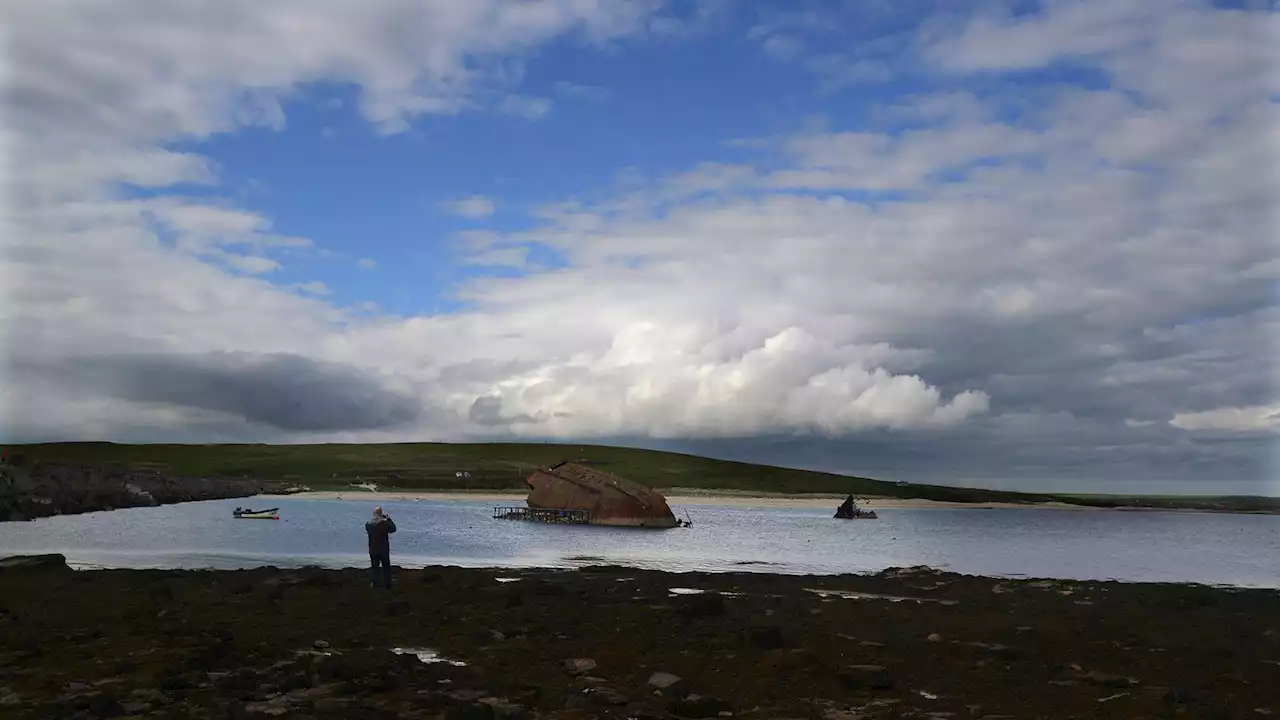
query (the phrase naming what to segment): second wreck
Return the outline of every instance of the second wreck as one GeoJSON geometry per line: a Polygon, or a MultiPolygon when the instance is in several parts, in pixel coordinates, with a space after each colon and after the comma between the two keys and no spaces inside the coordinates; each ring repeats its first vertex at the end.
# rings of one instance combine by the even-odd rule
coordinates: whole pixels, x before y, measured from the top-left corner
{"type": "Polygon", "coordinates": [[[565,461],[535,471],[525,481],[529,488],[526,507],[495,508],[494,518],[530,520],[553,523],[605,525],[635,527],[670,528],[680,525],[661,494],[636,482],[578,463],[565,461]]]}

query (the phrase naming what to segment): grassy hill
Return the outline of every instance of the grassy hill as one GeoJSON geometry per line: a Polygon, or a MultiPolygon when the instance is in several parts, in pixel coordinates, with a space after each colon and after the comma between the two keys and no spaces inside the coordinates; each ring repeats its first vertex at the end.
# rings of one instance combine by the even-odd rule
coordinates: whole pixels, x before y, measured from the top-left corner
{"type": "Polygon", "coordinates": [[[111,465],[197,476],[240,476],[303,483],[315,489],[348,488],[353,481],[369,480],[389,489],[485,490],[524,489],[523,480],[534,468],[567,459],[582,462],[659,489],[727,490],[769,493],[828,493],[970,502],[1032,502],[1057,501],[1098,506],[1199,507],[1226,510],[1280,510],[1280,498],[1199,498],[1050,495],[890,482],[881,480],[728,461],[669,452],[577,444],[509,443],[454,444],[436,443],[282,445],[247,444],[197,445],[152,444],[136,445],[90,442],[6,446],[10,451],[48,462],[111,465]]]}

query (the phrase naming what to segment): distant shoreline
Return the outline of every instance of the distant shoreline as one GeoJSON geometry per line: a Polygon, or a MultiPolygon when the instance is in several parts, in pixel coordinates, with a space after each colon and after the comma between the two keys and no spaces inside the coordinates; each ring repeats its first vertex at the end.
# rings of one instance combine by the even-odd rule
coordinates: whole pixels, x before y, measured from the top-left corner
{"type": "MultiPolygon", "coordinates": [[[[836,508],[846,495],[810,494],[759,494],[734,492],[696,492],[683,490],[677,493],[664,494],[671,506],[712,506],[742,508],[790,508],[797,509],[836,508]]],[[[434,501],[467,500],[517,504],[523,503],[527,494],[522,492],[419,490],[372,491],[354,488],[349,491],[309,491],[285,495],[262,495],[257,497],[380,502],[413,501],[427,500],[434,501]]],[[[988,509],[1005,508],[1030,509],[1094,510],[1098,508],[1055,502],[1027,504],[992,502],[964,503],[911,498],[866,497],[858,502],[867,509],[988,509]]]]}
{"type": "MultiPolygon", "coordinates": [[[[1229,510],[1209,508],[1107,507],[1052,501],[1029,503],[999,502],[988,501],[972,503],[911,498],[902,498],[856,495],[860,506],[874,510],[903,509],[955,509],[978,510],[1003,509],[1087,511],[1160,512],[1277,515],[1280,511],[1262,510],[1229,510]]],[[[673,488],[660,491],[674,509],[680,506],[704,506],[746,509],[755,508],[799,509],[836,508],[847,494],[785,493],[759,493],[735,490],[704,490],[673,488]]],[[[287,494],[263,494],[256,497],[278,499],[284,498],[378,502],[445,501],[467,500],[516,505],[523,504],[528,493],[522,491],[464,490],[443,490],[439,489],[376,491],[358,488],[347,490],[329,490],[309,491],[287,494]]]]}

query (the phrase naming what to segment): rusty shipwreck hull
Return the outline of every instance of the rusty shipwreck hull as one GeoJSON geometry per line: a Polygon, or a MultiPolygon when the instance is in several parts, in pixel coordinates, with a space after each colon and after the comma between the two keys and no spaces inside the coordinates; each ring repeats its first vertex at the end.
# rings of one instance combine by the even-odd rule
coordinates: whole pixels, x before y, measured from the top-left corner
{"type": "Polygon", "coordinates": [[[576,463],[563,462],[533,472],[525,481],[530,490],[526,502],[530,509],[578,511],[586,512],[590,518],[589,524],[628,527],[669,528],[676,527],[678,523],[663,496],[652,489],[621,477],[576,463]]]}

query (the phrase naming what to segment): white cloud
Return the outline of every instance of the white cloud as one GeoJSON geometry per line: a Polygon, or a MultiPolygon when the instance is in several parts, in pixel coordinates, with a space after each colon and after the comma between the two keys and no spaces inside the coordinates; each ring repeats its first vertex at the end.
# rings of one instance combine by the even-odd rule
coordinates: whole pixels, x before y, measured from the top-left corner
{"type": "Polygon", "coordinates": [[[375,269],[378,265],[375,260],[368,258],[360,258],[356,263],[359,268],[366,270],[375,269]]]}
{"type": "MultiPolygon", "coordinates": [[[[392,131],[422,113],[500,106],[511,93],[499,61],[578,27],[597,39],[644,31],[647,4],[501,3],[497,1],[432,5],[311,3],[185,5],[164,13],[59,12],[45,2],[10,9],[16,39],[7,63],[3,147],[13,148],[0,227],[6,373],[3,425],[33,435],[95,437],[410,439],[504,435],[715,437],[818,433],[856,440],[872,428],[875,447],[1022,467],[1035,474],[1052,465],[1131,473],[1146,467],[1256,471],[1254,456],[1168,430],[1274,427],[1258,407],[1272,408],[1277,317],[1272,293],[1277,119],[1264,39],[1273,19],[1163,4],[1158,19],[1145,3],[1054,4],[1046,16],[1015,21],[990,16],[926,29],[918,49],[942,73],[1029,68],[1069,57],[1109,74],[1113,88],[1042,88],[1011,115],[1000,99],[954,92],[886,103],[866,125],[801,132],[779,144],[780,155],[759,166],[708,161],[598,203],[568,201],[541,209],[534,226],[517,233],[476,232],[463,238],[472,259],[504,260],[523,271],[465,283],[463,313],[398,317],[359,302],[350,310],[227,268],[267,273],[306,242],[277,235],[266,217],[224,204],[178,198],[122,199],[118,184],[214,183],[218,169],[199,156],[163,150],[165,143],[254,123],[287,128],[278,100],[311,80],[355,81],[366,120],[392,131]],[[264,426],[219,410],[74,393],[40,368],[91,354],[208,354],[223,351],[344,364],[425,409],[420,417],[389,401],[387,417],[413,418],[404,425],[312,433],[264,426]],[[543,271],[525,262],[538,244],[557,260],[543,271]],[[898,190],[898,201],[860,202],[868,190],[898,190]],[[910,118],[913,130],[889,133],[883,123],[910,118]]],[[[480,219],[495,212],[491,198],[463,198],[450,209],[480,219]]],[[[188,362],[187,378],[265,364],[188,362]]]]}
{"type": "Polygon", "coordinates": [[[1239,432],[1252,432],[1263,431],[1280,433],[1280,404],[1275,405],[1242,407],[1225,407],[1199,412],[1177,413],[1169,421],[1169,425],[1189,432],[1212,431],[1239,432]]]}
{"type": "Polygon", "coordinates": [[[466,257],[466,262],[472,265],[498,267],[513,267],[518,268],[523,267],[528,263],[529,247],[494,247],[466,257]]]}
{"type": "Polygon", "coordinates": [[[499,110],[507,114],[519,116],[528,119],[537,119],[546,115],[551,109],[553,104],[551,100],[547,98],[530,97],[517,95],[508,95],[498,106],[499,110]]]}
{"type": "Polygon", "coordinates": [[[491,216],[496,210],[496,206],[493,200],[483,195],[476,195],[443,202],[442,206],[445,211],[469,219],[481,219],[491,216]]]}
{"type": "Polygon", "coordinates": [[[312,295],[321,296],[328,295],[330,292],[329,288],[322,282],[316,281],[297,284],[295,287],[304,292],[312,295]]]}

